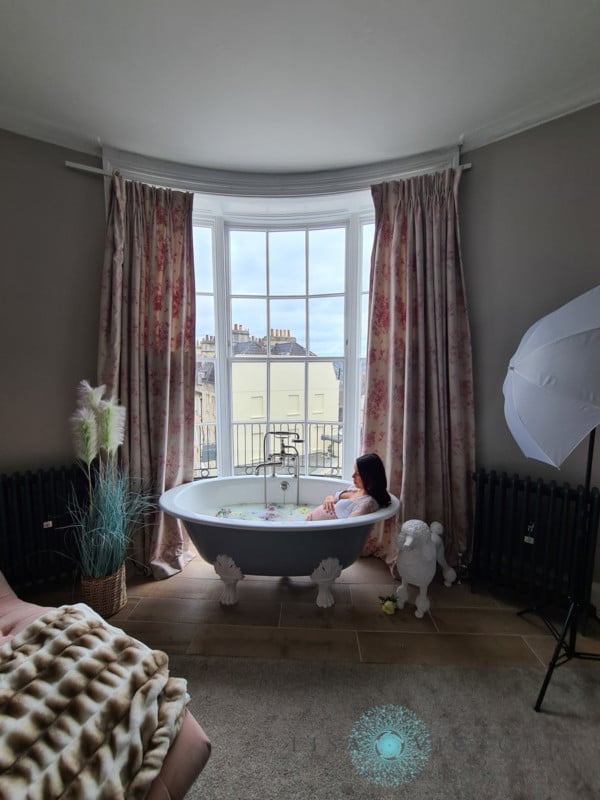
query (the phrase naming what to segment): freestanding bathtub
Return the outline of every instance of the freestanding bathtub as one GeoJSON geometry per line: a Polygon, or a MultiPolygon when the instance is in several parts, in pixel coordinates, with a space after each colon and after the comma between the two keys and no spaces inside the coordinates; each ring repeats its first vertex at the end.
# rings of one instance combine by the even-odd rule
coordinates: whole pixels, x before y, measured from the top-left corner
{"type": "Polygon", "coordinates": [[[228,606],[237,602],[236,584],[244,575],[293,576],[309,575],[318,586],[317,605],[327,607],[334,604],[331,586],[342,570],[352,564],[359,556],[373,525],[397,514],[400,502],[393,495],[391,505],[369,514],[345,519],[307,522],[303,517],[295,521],[247,520],[218,517],[218,511],[229,504],[264,503],[265,493],[269,504],[295,503],[298,495],[300,504],[310,509],[319,505],[326,496],[348,486],[350,482],[326,477],[299,477],[299,488],[294,477],[287,476],[242,476],[202,480],[182,485],[166,491],[159,499],[163,511],[181,520],[200,555],[213,566],[225,585],[221,602],[228,606]]]}

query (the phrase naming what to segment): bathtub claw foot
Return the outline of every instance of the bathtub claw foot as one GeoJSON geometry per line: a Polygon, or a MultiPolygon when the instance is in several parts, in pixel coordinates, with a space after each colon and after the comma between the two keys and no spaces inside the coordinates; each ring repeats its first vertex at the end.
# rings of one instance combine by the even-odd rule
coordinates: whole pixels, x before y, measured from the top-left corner
{"type": "Polygon", "coordinates": [[[214,565],[215,572],[219,575],[224,585],[223,592],[220,599],[221,604],[226,605],[233,605],[238,602],[237,591],[237,582],[245,577],[239,568],[230,556],[224,555],[219,555],[216,559],[214,565]]]}
{"type": "Polygon", "coordinates": [[[323,560],[311,575],[311,580],[318,585],[318,592],[316,602],[318,607],[325,608],[333,606],[335,602],[331,589],[335,580],[341,575],[341,565],[337,558],[328,558],[323,560]]]}

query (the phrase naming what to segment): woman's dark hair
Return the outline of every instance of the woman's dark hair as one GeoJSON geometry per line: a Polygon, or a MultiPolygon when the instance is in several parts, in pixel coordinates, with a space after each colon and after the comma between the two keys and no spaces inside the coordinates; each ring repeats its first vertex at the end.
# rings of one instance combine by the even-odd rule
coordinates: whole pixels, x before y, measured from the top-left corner
{"type": "Polygon", "coordinates": [[[387,490],[387,481],[385,469],[383,463],[378,455],[374,453],[370,453],[359,456],[356,460],[356,466],[363,484],[365,491],[376,500],[380,507],[387,507],[391,502],[391,498],[387,490]]]}

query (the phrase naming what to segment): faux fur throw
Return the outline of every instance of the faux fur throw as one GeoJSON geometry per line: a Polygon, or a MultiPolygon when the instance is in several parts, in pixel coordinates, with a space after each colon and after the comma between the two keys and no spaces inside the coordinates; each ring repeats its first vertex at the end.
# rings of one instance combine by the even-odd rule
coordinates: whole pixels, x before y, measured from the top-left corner
{"type": "Polygon", "coordinates": [[[52,609],[0,647],[0,798],[36,800],[59,798],[66,800],[128,799],[137,800],[145,797],[181,724],[188,699],[186,680],[169,677],[167,655],[160,651],[154,651],[98,618],[83,604],[52,609]]]}

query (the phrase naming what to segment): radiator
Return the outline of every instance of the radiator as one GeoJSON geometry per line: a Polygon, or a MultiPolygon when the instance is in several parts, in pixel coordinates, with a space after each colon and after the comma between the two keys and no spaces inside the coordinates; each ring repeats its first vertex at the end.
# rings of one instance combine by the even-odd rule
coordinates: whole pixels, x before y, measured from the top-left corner
{"type": "Polygon", "coordinates": [[[68,554],[73,551],[70,545],[68,503],[73,490],[81,497],[86,490],[86,477],[79,466],[69,466],[0,476],[0,568],[15,591],[31,588],[43,589],[64,580],[75,572],[75,564],[68,554]]]}
{"type": "Polygon", "coordinates": [[[585,539],[582,559],[585,563],[584,585],[576,588],[573,584],[576,532],[579,515],[583,510],[585,493],[583,487],[573,488],[566,484],[558,485],[552,482],[482,471],[473,474],[475,485],[475,507],[472,554],[469,570],[472,585],[485,584],[495,587],[503,587],[537,605],[565,601],[577,588],[580,599],[590,602],[596,542],[600,512],[600,493],[596,487],[590,491],[589,533],[585,539]]]}

